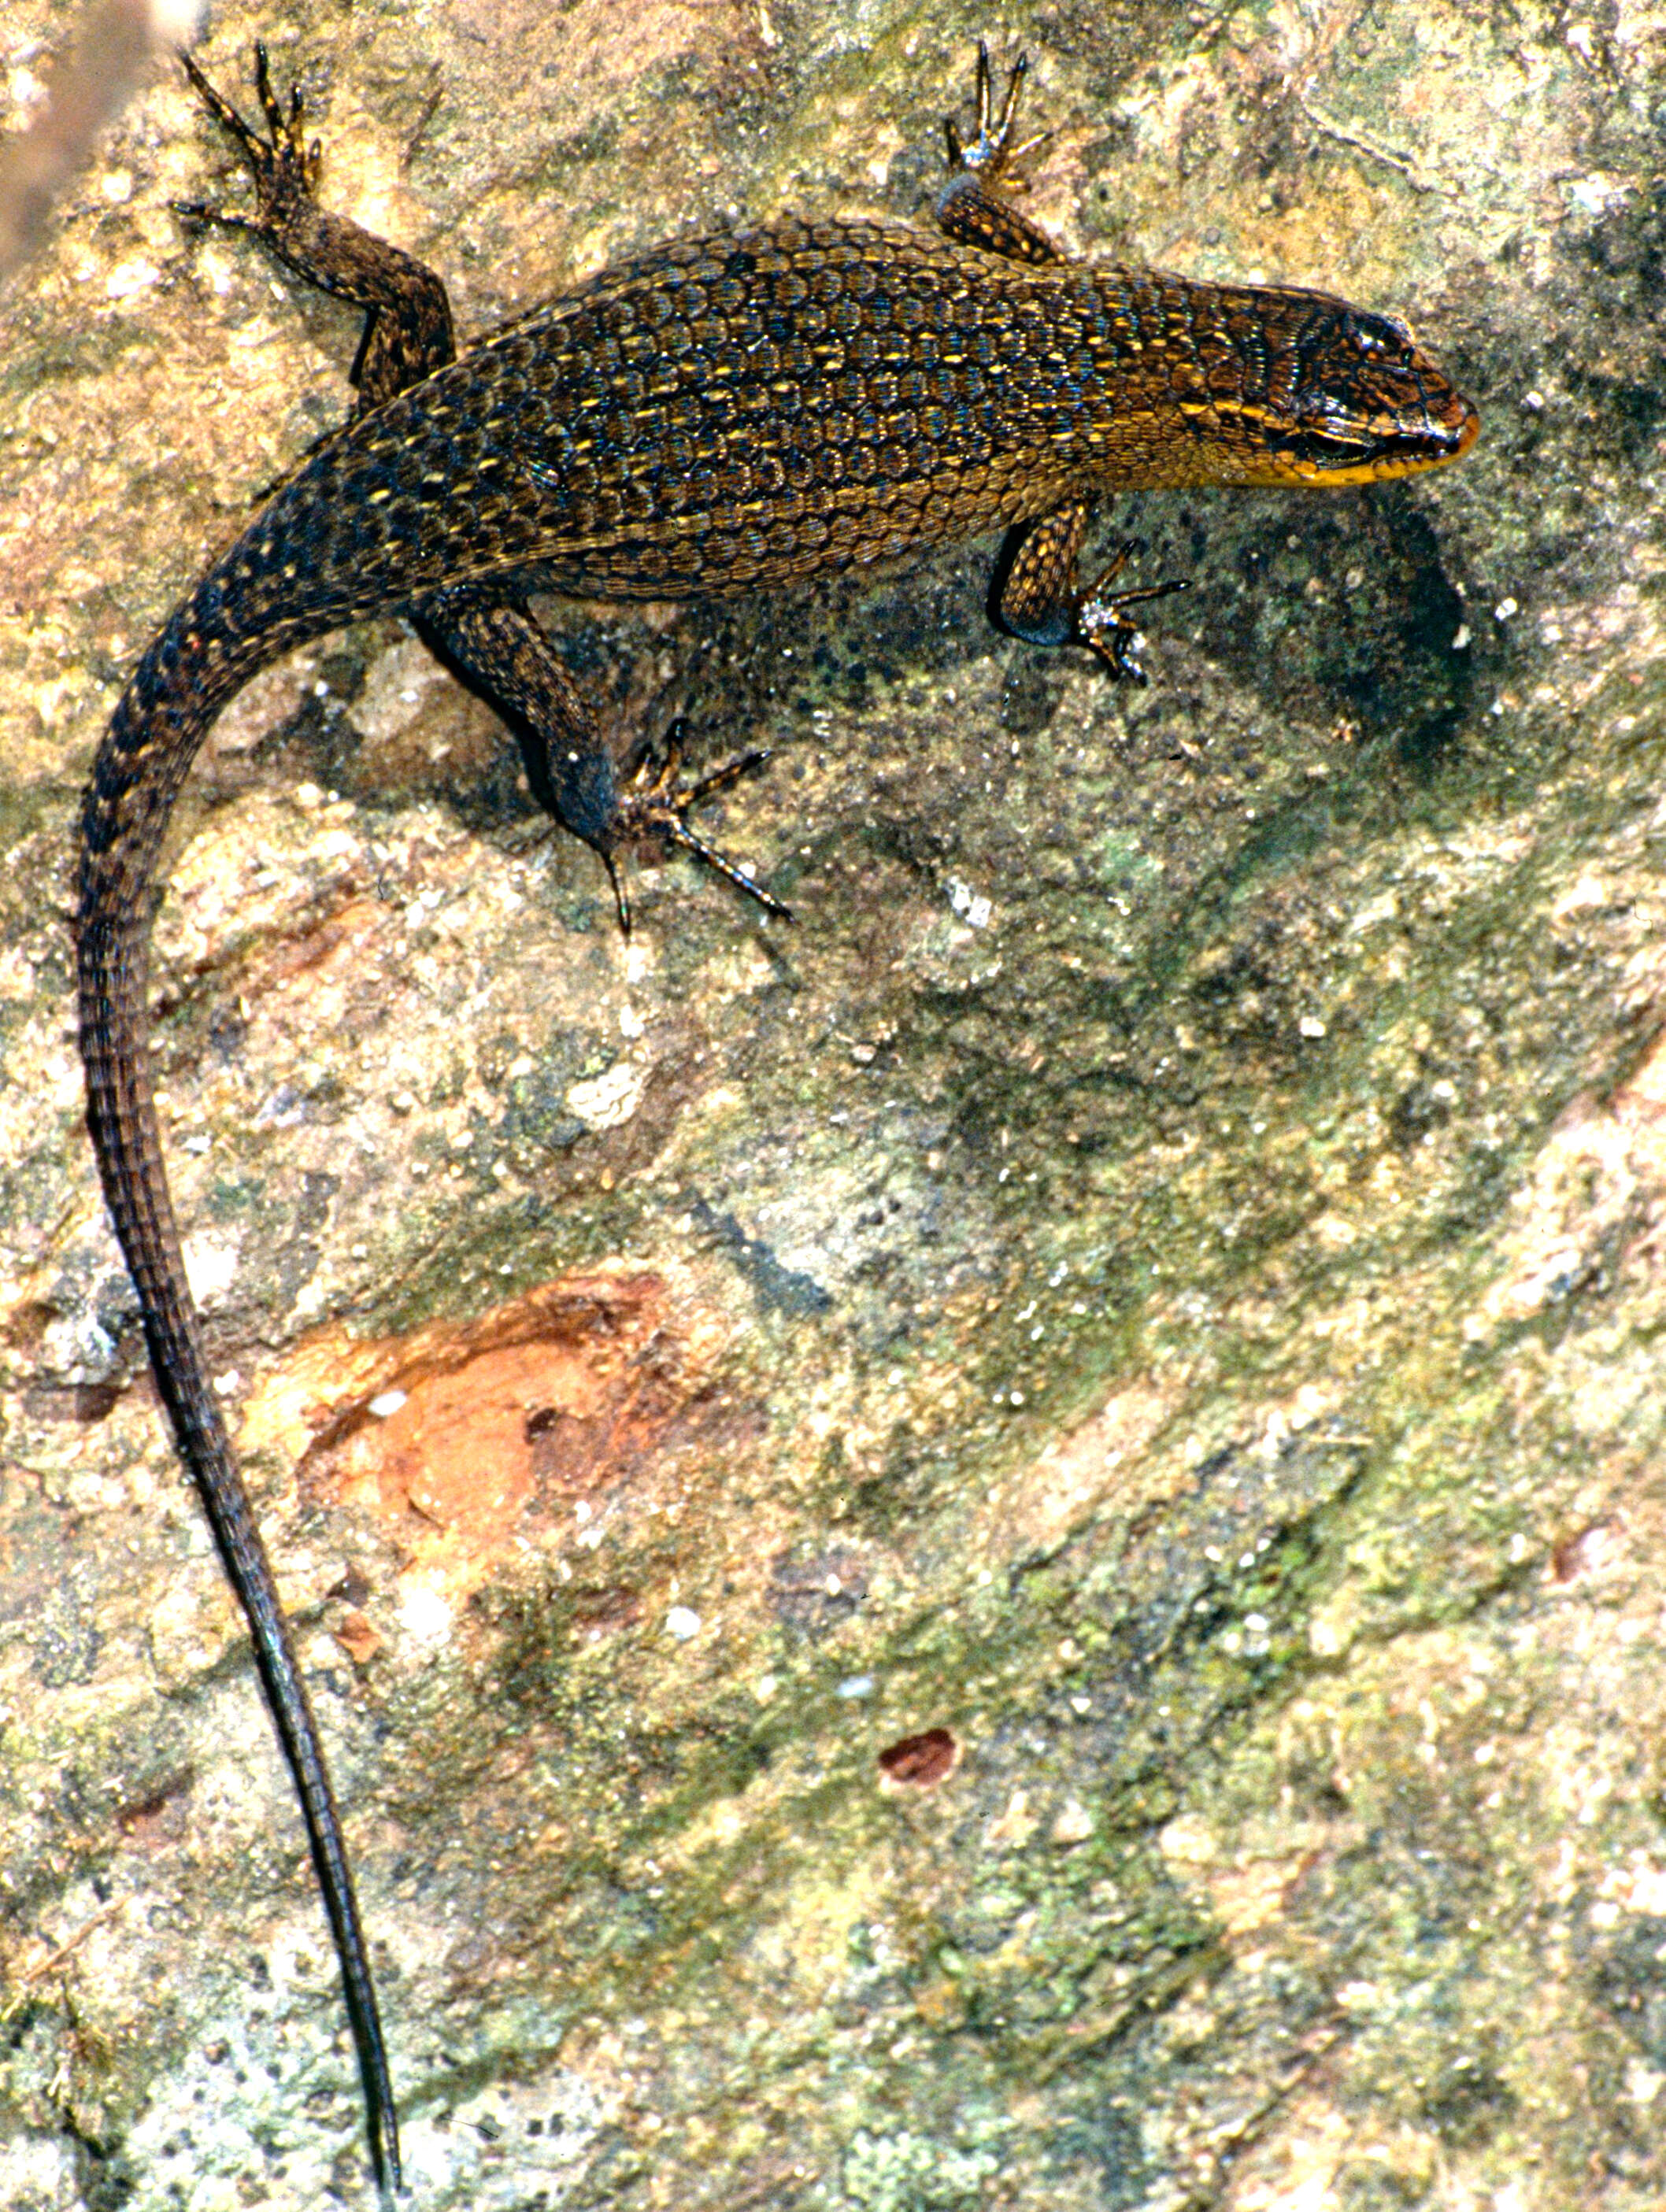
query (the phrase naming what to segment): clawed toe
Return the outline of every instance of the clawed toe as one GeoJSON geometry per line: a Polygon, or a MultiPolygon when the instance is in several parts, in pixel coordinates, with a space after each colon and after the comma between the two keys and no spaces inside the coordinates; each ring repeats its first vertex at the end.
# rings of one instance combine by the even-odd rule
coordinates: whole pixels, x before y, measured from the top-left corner
{"type": "Polygon", "coordinates": [[[1143,641],[1137,625],[1128,618],[1123,610],[1187,589],[1186,580],[1177,579],[1113,592],[1106,589],[1122,571],[1134,547],[1125,543],[1090,589],[1082,594],[1076,605],[1077,635],[1117,677],[1143,685],[1147,679],[1138,657],[1143,641]]]}
{"type": "Polygon", "coordinates": [[[1029,66],[1026,54],[1019,53],[1009,74],[1006,94],[998,118],[994,114],[993,75],[987,41],[979,40],[976,78],[977,136],[970,144],[964,141],[953,117],[944,119],[950,167],[953,172],[974,173],[988,183],[1009,170],[1011,167],[1045,142],[1051,133],[1044,131],[1015,146],[1012,142],[1012,129],[1029,66]]]}
{"type": "MultiPolygon", "coordinates": [[[[621,793],[612,845],[640,838],[670,843],[691,854],[769,913],[786,921],[792,919],[791,909],[757,883],[756,879],[691,829],[686,818],[690,811],[744,777],[762,769],[772,757],[769,749],[752,749],[723,763],[684,787],[681,782],[685,724],[680,717],[671,726],[661,750],[645,744],[638,749],[621,793]]],[[[622,932],[630,934],[630,906],[611,848],[601,853],[614,893],[622,932]]]]}
{"type": "Polygon", "coordinates": [[[203,202],[175,203],[175,212],[184,220],[204,226],[268,234],[280,210],[312,194],[322,155],[319,142],[307,143],[304,131],[305,102],[299,86],[293,87],[286,106],[272,83],[269,58],[264,41],[255,46],[256,88],[269,135],[264,139],[215,85],[188,52],[180,52],[180,64],[202,104],[233,143],[256,185],[258,212],[250,218],[203,202]]]}

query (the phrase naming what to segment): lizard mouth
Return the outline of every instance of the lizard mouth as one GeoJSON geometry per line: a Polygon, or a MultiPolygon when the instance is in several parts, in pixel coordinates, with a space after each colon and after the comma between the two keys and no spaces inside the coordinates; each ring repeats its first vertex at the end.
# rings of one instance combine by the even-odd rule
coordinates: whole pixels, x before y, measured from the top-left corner
{"type": "Polygon", "coordinates": [[[1379,474],[1397,475],[1416,468],[1438,465],[1459,458],[1475,441],[1481,428],[1479,413],[1471,403],[1453,392],[1454,405],[1448,417],[1434,420],[1415,428],[1391,432],[1373,441],[1379,474]]]}
{"type": "Polygon", "coordinates": [[[1374,417],[1348,417],[1327,406],[1286,430],[1273,430],[1267,436],[1268,453],[1281,481],[1341,484],[1394,478],[1448,464],[1466,453],[1480,434],[1480,415],[1471,402],[1448,386],[1437,398],[1426,392],[1421,404],[1408,411],[1374,417]]]}
{"type": "Polygon", "coordinates": [[[1351,485],[1399,477],[1449,464],[1466,453],[1480,434],[1480,415],[1472,403],[1426,362],[1417,362],[1409,371],[1410,388],[1383,392],[1373,404],[1349,404],[1335,392],[1321,390],[1305,394],[1284,409],[1216,399],[1185,410],[1238,434],[1249,447],[1245,472],[1237,481],[1268,484],[1351,485]]]}

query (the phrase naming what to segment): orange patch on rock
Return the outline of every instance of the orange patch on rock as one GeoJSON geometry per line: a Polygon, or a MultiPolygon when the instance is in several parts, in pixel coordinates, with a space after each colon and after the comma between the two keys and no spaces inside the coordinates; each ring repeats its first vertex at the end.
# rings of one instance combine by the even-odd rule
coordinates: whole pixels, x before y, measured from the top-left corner
{"type": "Polygon", "coordinates": [[[684,1432],[708,1374],[716,1333],[696,1327],[673,1337],[664,1326],[668,1294],[658,1276],[563,1278],[465,1323],[435,1323],[404,1338],[364,1342],[333,1328],[312,1338],[264,1381],[246,1410],[245,1442],[296,1459],[301,1493],[321,1504],[352,1506],[382,1521],[422,1579],[457,1602],[485,1581],[503,1549],[571,1513],[575,1499],[627,1482],[684,1432]]]}

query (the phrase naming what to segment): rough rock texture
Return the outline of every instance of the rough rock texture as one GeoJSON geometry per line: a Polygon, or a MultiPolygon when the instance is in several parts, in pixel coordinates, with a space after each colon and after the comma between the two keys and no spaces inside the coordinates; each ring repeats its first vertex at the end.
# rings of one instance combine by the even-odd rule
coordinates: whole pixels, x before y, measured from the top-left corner
{"type": "MultiPolygon", "coordinates": [[[[688,708],[704,752],[771,743],[711,828],[784,894],[784,930],[680,863],[638,872],[627,951],[593,861],[532,816],[489,721],[392,621],[326,641],[240,701],[194,777],[158,933],[158,1050],[176,1195],[279,1575],[304,1642],[380,1962],[416,2202],[426,2208],[1642,2212],[1666,2199],[1666,811],[1660,653],[1666,9],[1641,0],[473,0],[216,13],[204,58],[229,86],[258,28],[300,70],[335,204],[429,257],[476,327],[677,229],[801,206],[918,210],[979,28],[1028,46],[1055,126],[1029,206],[1084,252],[1318,284],[1402,312],[1480,404],[1482,443],[1459,471],[1376,493],[1147,499],[1107,518],[1194,588],[1152,612],[1152,683],[997,635],[984,609],[990,550],[721,615],[560,613],[623,744],[688,708]]],[[[206,554],[289,459],[339,417],[351,319],[227,240],[186,240],[168,210],[225,166],[179,82],[158,81],[0,308],[0,2199],[24,2212],[365,2203],[363,2140],[332,1960],[244,1638],[162,1430],[95,1192],[70,1023],[70,828],[89,754],[125,669],[206,554]]],[[[3,37],[19,112],[70,12],[13,0],[3,37]]]]}

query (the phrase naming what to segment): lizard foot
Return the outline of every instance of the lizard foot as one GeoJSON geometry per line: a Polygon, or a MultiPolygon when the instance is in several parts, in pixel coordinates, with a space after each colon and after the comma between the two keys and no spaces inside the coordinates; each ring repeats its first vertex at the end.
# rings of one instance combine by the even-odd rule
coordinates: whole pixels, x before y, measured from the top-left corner
{"type": "Polygon", "coordinates": [[[1094,583],[1076,602],[1075,615],[1078,640],[1089,646],[1116,676],[1142,685],[1147,680],[1138,657],[1143,641],[1139,627],[1123,612],[1128,607],[1161,598],[1187,588],[1185,580],[1171,580],[1153,585],[1112,592],[1106,589],[1121,572],[1134,547],[1126,542],[1094,583]]]}
{"type": "MultiPolygon", "coordinates": [[[[712,796],[763,767],[772,756],[767,748],[744,752],[684,787],[681,782],[685,721],[680,717],[670,727],[662,753],[643,745],[619,795],[617,817],[611,832],[610,846],[640,838],[672,844],[693,854],[772,915],[790,921],[791,909],[688,826],[687,814],[712,796]]],[[[611,883],[622,932],[629,936],[631,925],[629,902],[609,848],[600,852],[611,883]]]]}
{"type": "Polygon", "coordinates": [[[263,140],[210,80],[188,52],[180,53],[182,66],[203,104],[234,143],[257,188],[257,212],[247,217],[206,203],[175,203],[175,212],[185,221],[201,226],[247,233],[281,249],[304,215],[311,215],[321,156],[319,141],[307,142],[304,134],[304,100],[299,87],[292,88],[287,110],[273,88],[265,46],[258,41],[255,47],[257,88],[271,137],[263,140]]]}
{"type": "MultiPolygon", "coordinates": [[[[945,118],[949,167],[958,174],[970,174],[987,185],[1003,176],[1012,165],[1045,142],[1051,133],[1045,131],[1015,146],[1010,143],[1022,88],[1029,67],[1027,56],[1021,52],[1009,74],[1006,96],[998,118],[994,116],[992,70],[987,42],[980,39],[976,73],[977,136],[969,143],[964,142],[953,117],[945,118]]],[[[1014,188],[1018,180],[1008,178],[1008,189],[1014,188]]]]}

